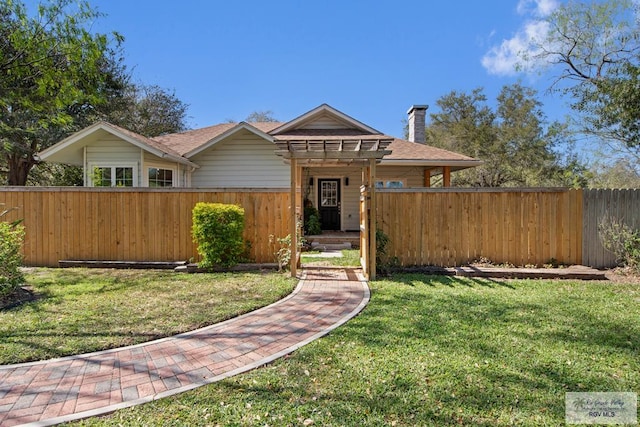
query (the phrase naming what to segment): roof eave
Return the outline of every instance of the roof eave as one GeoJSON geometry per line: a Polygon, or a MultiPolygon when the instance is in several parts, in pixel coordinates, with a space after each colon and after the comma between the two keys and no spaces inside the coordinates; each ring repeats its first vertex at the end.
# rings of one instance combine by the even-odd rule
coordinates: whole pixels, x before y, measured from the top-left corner
{"type": "Polygon", "coordinates": [[[197,163],[192,162],[186,158],[178,156],[173,155],[168,153],[166,153],[159,157],[172,160],[177,162],[178,163],[189,166],[195,168],[200,168],[200,167],[197,163]]]}
{"type": "Polygon", "coordinates": [[[482,165],[483,161],[474,159],[470,160],[460,160],[438,159],[389,159],[383,158],[380,164],[383,165],[414,166],[437,167],[442,167],[446,166],[459,168],[460,169],[474,167],[482,165]]]}
{"type": "Polygon", "coordinates": [[[96,131],[102,129],[109,131],[111,131],[111,127],[107,128],[108,123],[100,121],[81,130],[71,135],[59,142],[37,153],[34,157],[44,161],[49,157],[66,148],[74,144],[85,137],[90,135],[96,131]]]}

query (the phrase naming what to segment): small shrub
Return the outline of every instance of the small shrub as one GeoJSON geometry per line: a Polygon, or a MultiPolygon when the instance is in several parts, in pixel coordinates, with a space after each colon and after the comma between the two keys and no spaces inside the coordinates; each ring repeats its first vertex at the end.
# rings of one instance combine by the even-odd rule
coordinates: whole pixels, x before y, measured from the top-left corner
{"type": "Polygon", "coordinates": [[[278,271],[282,271],[287,269],[290,263],[291,257],[291,233],[285,237],[278,238],[273,235],[270,235],[270,243],[275,246],[275,250],[274,255],[276,261],[278,265],[278,271]]]}
{"type": "MultiPolygon", "coordinates": [[[[274,247],[274,256],[278,266],[279,271],[285,270],[289,267],[291,259],[291,248],[292,242],[291,233],[285,237],[280,238],[273,235],[269,235],[269,241],[274,247]]],[[[302,247],[305,243],[305,239],[299,235],[297,237],[297,251],[300,255],[302,247]]],[[[297,229],[300,230],[301,226],[299,220],[297,229]]]]}
{"type": "Polygon", "coordinates": [[[606,215],[601,221],[598,228],[600,238],[604,248],[615,255],[617,262],[624,266],[632,268],[633,270],[640,271],[640,229],[635,229],[629,226],[619,219],[606,215]]]}
{"type": "MultiPolygon", "coordinates": [[[[4,296],[10,294],[17,289],[19,285],[23,283],[24,279],[22,274],[19,268],[22,263],[22,257],[21,248],[24,237],[24,228],[18,221],[11,223],[4,221],[0,221],[0,296],[4,296]]],[[[0,211],[0,218],[9,212],[10,210],[0,211]]]]}
{"type": "Polygon", "coordinates": [[[376,229],[376,265],[382,265],[386,259],[388,246],[390,239],[387,234],[380,229],[376,229]]]}
{"type": "Polygon", "coordinates": [[[319,216],[315,215],[311,215],[305,224],[306,232],[307,235],[319,235],[322,233],[321,224],[319,218],[319,216]]]}
{"type": "Polygon", "coordinates": [[[304,207],[304,229],[306,235],[318,235],[322,233],[320,221],[320,216],[318,211],[315,207],[311,206],[304,207]]]}
{"type": "Polygon", "coordinates": [[[241,261],[245,248],[243,239],[244,221],[244,209],[238,206],[218,203],[207,203],[201,202],[196,204],[192,212],[193,218],[192,234],[194,241],[198,246],[198,251],[202,257],[202,261],[198,264],[202,268],[211,268],[218,266],[227,268],[235,265],[241,261]]]}
{"type": "Polygon", "coordinates": [[[388,258],[388,246],[390,242],[390,237],[380,229],[376,229],[376,270],[378,273],[385,274],[392,270],[400,267],[399,259],[396,257],[388,258]]]}

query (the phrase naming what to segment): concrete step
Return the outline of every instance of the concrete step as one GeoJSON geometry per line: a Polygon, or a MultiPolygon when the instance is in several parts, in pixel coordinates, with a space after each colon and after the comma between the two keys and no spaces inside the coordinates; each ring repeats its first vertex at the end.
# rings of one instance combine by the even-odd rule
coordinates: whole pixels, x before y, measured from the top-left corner
{"type": "Polygon", "coordinates": [[[351,243],[347,242],[335,243],[328,243],[324,242],[314,241],[311,245],[312,250],[327,251],[332,250],[336,250],[351,249],[352,247],[351,243]]]}

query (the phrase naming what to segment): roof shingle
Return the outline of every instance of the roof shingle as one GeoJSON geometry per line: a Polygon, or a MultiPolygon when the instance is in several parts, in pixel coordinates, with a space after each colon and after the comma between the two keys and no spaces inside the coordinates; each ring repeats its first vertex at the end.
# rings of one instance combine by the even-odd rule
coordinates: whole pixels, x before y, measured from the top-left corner
{"type": "MultiPolygon", "coordinates": [[[[201,146],[238,125],[238,123],[225,123],[174,134],[168,134],[153,138],[156,142],[170,148],[183,155],[201,146]]],[[[260,122],[258,123],[248,123],[252,126],[263,132],[267,133],[271,130],[283,124],[279,122],[260,122]]]]}
{"type": "MultiPolygon", "coordinates": [[[[362,131],[355,129],[296,129],[275,136],[276,140],[284,141],[307,140],[393,140],[387,149],[392,153],[385,156],[383,160],[400,161],[441,161],[444,165],[448,162],[478,162],[474,158],[458,153],[420,143],[416,143],[382,134],[362,134],[362,131]]],[[[182,156],[194,150],[235,127],[239,123],[225,123],[174,134],[165,135],[153,138],[151,142],[162,147],[166,150],[170,150],[182,156]]],[[[259,122],[248,124],[263,132],[268,133],[284,124],[279,122],[259,122]]]]}

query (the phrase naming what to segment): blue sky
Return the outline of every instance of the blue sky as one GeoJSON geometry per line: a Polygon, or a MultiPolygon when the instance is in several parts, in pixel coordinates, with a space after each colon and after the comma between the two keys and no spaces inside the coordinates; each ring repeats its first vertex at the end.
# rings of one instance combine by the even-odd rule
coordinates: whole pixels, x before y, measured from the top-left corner
{"type": "Polygon", "coordinates": [[[402,120],[411,104],[429,104],[433,112],[437,99],[453,90],[467,92],[483,86],[488,97],[493,101],[503,85],[518,81],[539,91],[547,115],[553,119],[566,113],[562,101],[543,94],[551,82],[550,77],[518,75],[511,72],[513,53],[522,46],[522,37],[535,26],[538,18],[556,5],[555,0],[435,1],[417,0],[393,1],[334,0],[318,1],[226,1],[90,0],[91,4],[106,15],[93,25],[96,32],[117,31],[125,37],[124,47],[127,64],[133,68],[136,81],[172,89],[180,99],[189,105],[189,126],[197,128],[231,119],[242,120],[254,110],[271,110],[277,119],[287,121],[323,103],[327,103],[387,134],[402,136],[402,120]]]}

